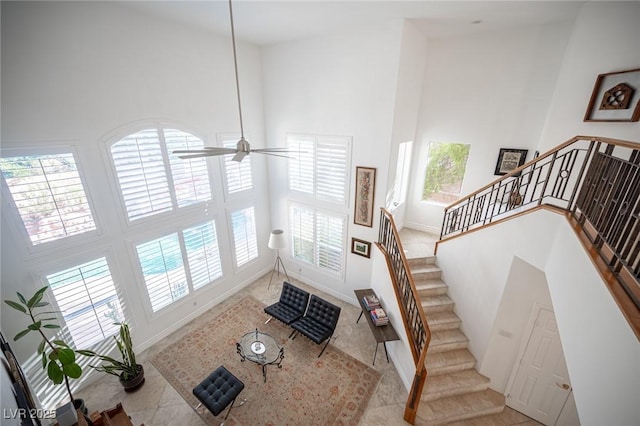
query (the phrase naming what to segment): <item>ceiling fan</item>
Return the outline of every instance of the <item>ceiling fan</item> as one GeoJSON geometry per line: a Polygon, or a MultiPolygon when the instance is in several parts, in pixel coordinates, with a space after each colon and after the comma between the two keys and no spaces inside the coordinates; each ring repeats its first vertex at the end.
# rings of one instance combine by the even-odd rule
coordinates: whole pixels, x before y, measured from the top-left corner
{"type": "Polygon", "coordinates": [[[257,153],[288,158],[290,157],[281,154],[288,152],[286,148],[274,148],[252,149],[249,142],[244,138],[244,133],[239,83],[234,25],[233,20],[232,1],[229,0],[229,9],[233,50],[236,90],[237,96],[241,135],[240,139],[237,143],[236,148],[206,147],[202,149],[192,150],[174,150],[172,154],[183,154],[178,156],[180,159],[188,159],[212,156],[226,155],[235,154],[231,160],[241,162],[245,157],[251,153],[257,153]]]}

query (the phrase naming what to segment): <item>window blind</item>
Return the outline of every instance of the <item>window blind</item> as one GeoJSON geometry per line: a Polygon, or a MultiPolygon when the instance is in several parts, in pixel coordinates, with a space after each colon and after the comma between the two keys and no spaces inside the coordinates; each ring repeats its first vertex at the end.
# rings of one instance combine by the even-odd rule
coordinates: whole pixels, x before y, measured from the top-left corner
{"type": "Polygon", "coordinates": [[[252,207],[231,212],[231,221],[234,243],[236,259],[236,266],[240,267],[258,256],[257,241],[254,208],[252,207]]]}
{"type": "Polygon", "coordinates": [[[288,136],[288,146],[290,158],[288,163],[289,189],[292,190],[310,194],[314,194],[315,148],[315,139],[311,137],[293,136],[288,136]]]}
{"type": "Polygon", "coordinates": [[[318,199],[331,201],[344,204],[346,203],[347,187],[348,161],[348,140],[345,138],[330,138],[324,137],[318,139],[316,153],[316,195],[318,199]]]}
{"type": "Polygon", "coordinates": [[[204,144],[202,140],[193,135],[177,129],[164,129],[163,133],[169,156],[171,172],[176,200],[179,208],[212,199],[211,194],[206,158],[196,158],[188,160],[181,159],[176,155],[170,155],[175,150],[204,149],[204,144]]]}
{"type": "Polygon", "coordinates": [[[85,348],[95,344],[117,333],[119,328],[112,323],[122,321],[124,317],[116,290],[106,258],[102,257],[93,261],[46,276],[48,282],[74,343],[76,348],[85,348]]]}
{"type": "Polygon", "coordinates": [[[215,222],[210,222],[186,229],[183,232],[183,236],[187,253],[188,262],[193,288],[197,289],[212,282],[216,279],[222,277],[222,269],[215,227],[215,222]]]}
{"type": "Polygon", "coordinates": [[[140,219],[154,214],[172,210],[172,203],[157,129],[148,129],[128,136],[112,145],[111,152],[119,183],[120,191],[130,220],[140,219]]]}
{"type": "Polygon", "coordinates": [[[62,154],[23,156],[0,159],[0,168],[31,243],[35,245],[95,230],[96,226],[72,152],[62,154]]]}

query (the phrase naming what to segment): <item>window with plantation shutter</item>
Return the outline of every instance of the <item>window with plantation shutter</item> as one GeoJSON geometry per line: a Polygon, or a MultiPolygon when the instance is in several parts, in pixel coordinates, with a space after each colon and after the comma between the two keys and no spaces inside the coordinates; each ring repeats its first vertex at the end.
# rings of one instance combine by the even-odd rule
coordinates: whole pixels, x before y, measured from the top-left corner
{"type": "Polygon", "coordinates": [[[142,218],[158,213],[172,210],[172,202],[169,190],[163,155],[157,129],[149,129],[130,135],[112,145],[111,152],[119,183],[120,191],[123,198],[128,216],[130,220],[142,218]]]}
{"type": "MultiPolygon", "coordinates": [[[[251,189],[253,186],[252,179],[251,156],[245,156],[241,162],[233,161],[232,159],[234,154],[224,155],[224,165],[226,180],[226,188],[227,194],[232,194],[251,189]]],[[[237,144],[237,140],[225,140],[223,143],[223,147],[228,148],[236,148],[237,144]]]]}
{"type": "Polygon", "coordinates": [[[184,160],[171,153],[175,150],[200,149],[204,147],[203,141],[192,134],[176,129],[155,128],[143,130],[119,140],[111,146],[111,154],[121,193],[129,220],[135,220],[210,200],[211,194],[206,158],[199,158],[184,160]],[[173,186],[173,197],[170,190],[173,186]]]}
{"type": "Polygon", "coordinates": [[[292,257],[297,260],[303,261],[325,271],[333,273],[340,274],[343,270],[345,217],[316,209],[293,204],[290,208],[290,224],[292,247],[292,257]]]}
{"type": "Polygon", "coordinates": [[[291,158],[289,161],[289,189],[295,191],[311,194],[314,194],[314,161],[315,139],[312,137],[296,136],[288,136],[288,143],[289,155],[291,158]]]}
{"type": "Polygon", "coordinates": [[[119,328],[113,323],[122,321],[124,317],[119,300],[106,258],[103,257],[87,263],[52,274],[45,276],[73,340],[74,346],[78,348],[85,348],[97,343],[117,333],[119,328]]]}
{"type": "Polygon", "coordinates": [[[189,268],[193,288],[197,289],[206,285],[212,282],[216,279],[222,277],[222,269],[216,231],[214,222],[210,222],[186,229],[182,232],[186,249],[189,268]]]}
{"type": "Polygon", "coordinates": [[[196,150],[205,148],[202,140],[189,133],[174,129],[164,129],[163,132],[166,145],[169,155],[172,180],[178,207],[183,207],[211,199],[211,193],[208,174],[207,163],[205,158],[196,158],[187,160],[181,159],[176,155],[170,155],[175,150],[196,150]]]}
{"type": "Polygon", "coordinates": [[[136,248],[146,287],[153,312],[157,311],[188,294],[188,288],[181,249],[178,234],[173,234],[138,245],[136,248]]]}
{"type": "Polygon", "coordinates": [[[69,152],[56,154],[19,156],[0,159],[0,168],[5,182],[10,192],[23,224],[32,244],[35,245],[68,237],[96,230],[96,226],[75,161],[74,155],[69,152]]]}
{"type": "Polygon", "coordinates": [[[253,206],[245,209],[231,212],[230,216],[235,250],[236,266],[240,267],[258,256],[257,238],[256,234],[255,215],[253,206]]]}

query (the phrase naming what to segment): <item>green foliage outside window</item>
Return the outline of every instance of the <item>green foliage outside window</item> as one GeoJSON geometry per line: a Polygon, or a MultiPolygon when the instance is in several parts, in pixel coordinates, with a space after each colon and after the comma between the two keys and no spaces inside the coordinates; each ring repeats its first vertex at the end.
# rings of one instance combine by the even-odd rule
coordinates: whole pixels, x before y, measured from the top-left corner
{"type": "MultiPolygon", "coordinates": [[[[469,144],[443,143],[438,143],[432,142],[430,146],[428,163],[426,171],[423,192],[423,200],[427,200],[432,199],[441,192],[451,195],[459,195],[465,171],[470,148],[469,144]]],[[[454,200],[440,200],[438,196],[438,201],[456,201],[454,200]]]]}

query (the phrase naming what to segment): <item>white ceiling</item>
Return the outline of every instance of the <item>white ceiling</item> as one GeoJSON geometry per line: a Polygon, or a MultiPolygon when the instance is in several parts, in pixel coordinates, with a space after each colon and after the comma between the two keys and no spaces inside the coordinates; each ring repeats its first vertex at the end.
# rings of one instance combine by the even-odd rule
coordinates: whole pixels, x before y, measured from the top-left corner
{"type": "MultiPolygon", "coordinates": [[[[353,0],[348,1],[300,0],[277,1],[267,0],[233,0],[234,25],[237,39],[260,45],[266,45],[343,31],[351,27],[374,24],[392,19],[409,18],[429,38],[440,38],[574,19],[584,1],[449,1],[353,0]]],[[[229,6],[226,0],[204,1],[128,1],[121,4],[169,19],[208,29],[226,35],[230,35],[229,6]]]]}

